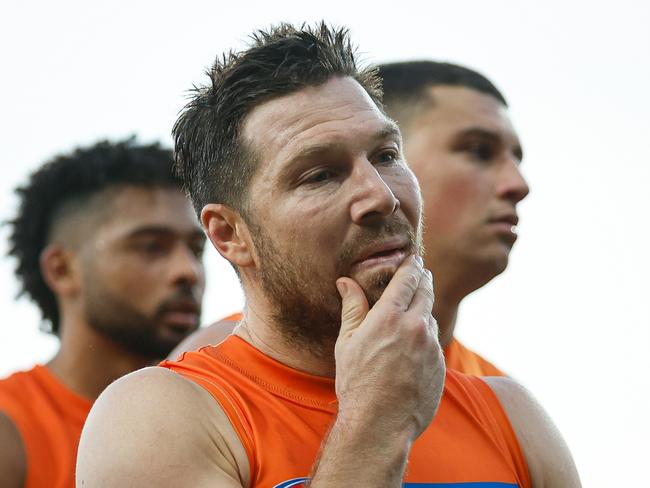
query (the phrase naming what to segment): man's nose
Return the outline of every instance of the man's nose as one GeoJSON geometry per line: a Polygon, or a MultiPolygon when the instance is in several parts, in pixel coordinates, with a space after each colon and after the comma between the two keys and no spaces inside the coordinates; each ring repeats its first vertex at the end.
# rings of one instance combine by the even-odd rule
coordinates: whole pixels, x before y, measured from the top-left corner
{"type": "Polygon", "coordinates": [[[354,167],[352,174],[352,203],[350,209],[352,221],[357,224],[362,225],[370,220],[387,217],[396,212],[399,207],[400,203],[389,186],[386,183],[378,171],[368,160],[354,167]]]}
{"type": "Polygon", "coordinates": [[[204,276],[204,269],[202,261],[187,245],[178,245],[172,257],[172,263],[170,263],[171,283],[194,286],[203,282],[204,276]]]}
{"type": "Polygon", "coordinates": [[[509,200],[515,204],[524,199],[528,194],[530,189],[520,170],[520,162],[514,157],[507,160],[501,169],[499,177],[497,192],[499,197],[509,200]]]}

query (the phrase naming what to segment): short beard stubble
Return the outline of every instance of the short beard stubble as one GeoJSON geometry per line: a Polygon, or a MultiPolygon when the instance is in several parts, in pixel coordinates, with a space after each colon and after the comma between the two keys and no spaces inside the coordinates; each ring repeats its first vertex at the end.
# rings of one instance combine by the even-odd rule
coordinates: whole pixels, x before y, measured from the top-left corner
{"type": "MultiPolygon", "coordinates": [[[[421,224],[416,232],[407,220],[396,217],[373,226],[364,227],[356,236],[343,246],[336,260],[336,276],[330,280],[318,275],[317,263],[299,261],[297,255],[281,250],[259,225],[248,222],[260,260],[259,277],[265,294],[274,307],[271,320],[289,345],[305,348],[318,357],[324,357],[332,353],[341,326],[341,299],[334,282],[340,277],[349,276],[353,264],[363,250],[374,243],[398,235],[409,238],[405,254],[422,253],[421,224]]],[[[383,271],[373,275],[370,280],[362,286],[371,307],[375,304],[392,278],[393,272],[383,271]]]]}

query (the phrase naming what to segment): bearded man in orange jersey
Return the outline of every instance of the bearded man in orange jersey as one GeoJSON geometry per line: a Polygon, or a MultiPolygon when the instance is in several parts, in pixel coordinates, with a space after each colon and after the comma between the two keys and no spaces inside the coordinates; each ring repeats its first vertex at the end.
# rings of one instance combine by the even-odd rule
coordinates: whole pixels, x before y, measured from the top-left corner
{"type": "Polygon", "coordinates": [[[439,486],[569,488],[581,486],[569,451],[546,414],[522,387],[506,377],[480,378],[445,369],[436,322],[431,313],[434,303],[432,276],[421,259],[422,203],[417,181],[404,159],[400,129],[382,110],[380,85],[375,70],[359,68],[346,31],[320,25],[314,28],[279,27],[257,33],[249,50],[217,58],[207,86],[198,89],[174,127],[178,168],[213,245],[238,271],[246,297],[245,319],[235,333],[216,345],[132,374],[112,384],[95,404],[82,434],[77,473],[78,486],[240,487],[432,487],[439,486]]]}
{"type": "MultiPolygon", "coordinates": [[[[405,157],[419,182],[424,200],[424,229],[425,265],[436,277],[436,300],[432,312],[438,323],[447,367],[469,374],[484,376],[504,375],[497,367],[459,342],[454,336],[460,304],[467,295],[483,286],[505,270],[512,247],[517,237],[515,227],[519,220],[516,206],[530,191],[518,167],[524,155],[520,142],[509,117],[506,99],[498,89],[480,73],[459,65],[429,61],[414,61],[379,65],[383,88],[383,101],[386,114],[399,124],[402,133],[405,157]]],[[[169,356],[173,360],[184,351],[218,343],[230,334],[242,316],[236,314],[197,332],[181,343],[169,356]]]]}

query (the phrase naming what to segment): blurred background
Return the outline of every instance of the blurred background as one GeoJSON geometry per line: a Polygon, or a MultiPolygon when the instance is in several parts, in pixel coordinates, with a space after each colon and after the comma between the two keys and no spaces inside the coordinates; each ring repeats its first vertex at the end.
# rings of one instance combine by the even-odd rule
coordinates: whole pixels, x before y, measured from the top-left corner
{"type": "MultiPolygon", "coordinates": [[[[650,428],[650,305],[648,279],[650,272],[650,188],[650,4],[646,2],[546,1],[349,2],[248,1],[236,3],[191,1],[38,2],[5,0],[0,10],[1,90],[0,220],[12,217],[16,203],[13,189],[46,160],[77,145],[138,134],[140,141],[171,143],[170,129],[191,85],[207,81],[202,72],[223,50],[245,47],[249,32],[279,21],[310,22],[322,19],[349,27],[367,63],[421,58],[452,61],[479,70],[504,92],[526,153],[522,169],[533,191],[520,206],[519,236],[507,272],[464,301],[457,330],[459,338],[526,385],[549,411],[571,447],[585,487],[640,486],[646,478],[650,428]]],[[[0,376],[48,359],[56,349],[56,339],[40,332],[37,308],[24,299],[17,300],[12,261],[5,257],[7,228],[0,233],[0,376]]],[[[208,282],[202,322],[211,322],[242,307],[243,300],[236,277],[229,266],[210,247],[205,256],[208,282]]]]}

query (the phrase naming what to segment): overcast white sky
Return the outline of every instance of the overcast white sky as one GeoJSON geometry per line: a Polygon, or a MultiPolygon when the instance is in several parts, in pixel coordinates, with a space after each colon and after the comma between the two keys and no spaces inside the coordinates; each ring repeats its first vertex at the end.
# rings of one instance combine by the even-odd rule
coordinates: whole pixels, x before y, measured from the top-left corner
{"type": "MultiPolygon", "coordinates": [[[[170,144],[170,130],[188,87],[204,80],[202,72],[222,50],[242,46],[251,30],[282,20],[298,22],[322,19],[349,27],[366,60],[373,62],[422,58],[454,61],[476,68],[492,79],[505,93],[525,148],[524,170],[533,191],[520,208],[519,238],[507,272],[467,299],[460,316],[459,336],[530,388],[550,412],[569,443],[586,487],[638,486],[647,481],[650,398],[650,302],[648,298],[650,182],[650,8],[647,2],[528,1],[364,2],[337,1],[214,2],[186,1],[38,2],[5,0],[0,12],[2,174],[0,181],[0,219],[7,220],[15,210],[14,186],[23,183],[30,172],[54,154],[102,138],[138,134],[143,141],[159,140],[170,144]]],[[[38,332],[39,315],[30,302],[14,299],[17,288],[9,258],[0,259],[0,310],[5,321],[0,326],[0,375],[47,359],[56,348],[56,340],[38,332]]],[[[204,305],[205,322],[241,308],[242,300],[234,274],[213,251],[205,256],[209,282],[204,305]]],[[[2,228],[0,250],[6,251],[6,230],[2,228]]]]}

